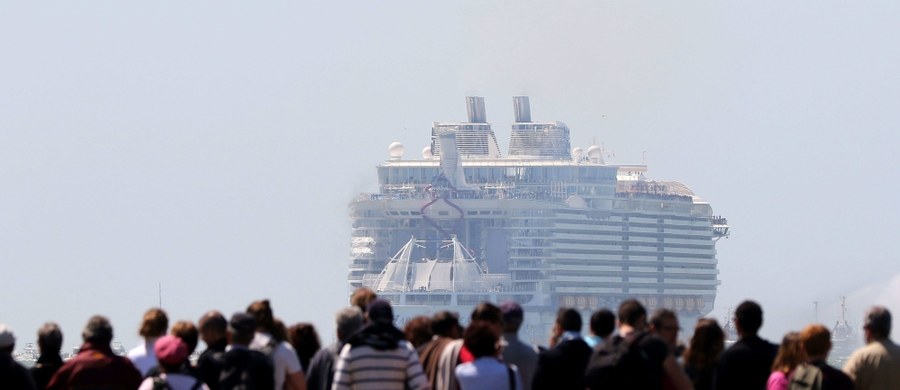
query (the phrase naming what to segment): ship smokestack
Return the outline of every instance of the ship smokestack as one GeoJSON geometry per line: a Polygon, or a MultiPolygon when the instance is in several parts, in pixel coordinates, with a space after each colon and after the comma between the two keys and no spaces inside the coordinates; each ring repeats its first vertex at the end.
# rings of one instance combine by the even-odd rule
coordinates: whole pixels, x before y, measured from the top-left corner
{"type": "Polygon", "coordinates": [[[530,102],[528,96],[513,96],[514,107],[515,121],[516,123],[531,122],[530,102]]]}
{"type": "Polygon", "coordinates": [[[483,97],[476,96],[466,97],[467,102],[468,122],[471,123],[487,123],[485,106],[483,97]]]}

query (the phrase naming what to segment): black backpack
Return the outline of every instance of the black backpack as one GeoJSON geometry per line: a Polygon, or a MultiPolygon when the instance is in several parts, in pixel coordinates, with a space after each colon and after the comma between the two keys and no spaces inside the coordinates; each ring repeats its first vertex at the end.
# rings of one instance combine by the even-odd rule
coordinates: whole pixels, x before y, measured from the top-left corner
{"type": "Polygon", "coordinates": [[[598,348],[594,350],[585,373],[585,385],[592,390],[601,389],[659,389],[658,378],[654,378],[654,371],[648,356],[640,347],[640,343],[648,334],[644,332],[635,332],[625,337],[616,336],[598,348]]]}

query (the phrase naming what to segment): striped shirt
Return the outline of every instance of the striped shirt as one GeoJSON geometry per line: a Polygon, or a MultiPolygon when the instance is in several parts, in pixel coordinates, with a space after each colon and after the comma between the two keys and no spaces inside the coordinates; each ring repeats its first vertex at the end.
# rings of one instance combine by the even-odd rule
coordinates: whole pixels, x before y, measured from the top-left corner
{"type": "Polygon", "coordinates": [[[396,349],[388,350],[377,350],[368,346],[358,346],[354,347],[348,344],[343,347],[336,366],[334,379],[333,390],[396,389],[426,390],[430,388],[427,378],[424,374],[416,352],[408,342],[402,340],[396,349]]]}

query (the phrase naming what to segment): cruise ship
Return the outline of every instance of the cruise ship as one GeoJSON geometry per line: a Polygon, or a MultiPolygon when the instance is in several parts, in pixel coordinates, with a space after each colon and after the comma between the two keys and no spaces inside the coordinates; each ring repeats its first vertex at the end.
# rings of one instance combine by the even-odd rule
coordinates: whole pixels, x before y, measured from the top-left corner
{"type": "Polygon", "coordinates": [[[430,143],[419,155],[407,156],[403,145],[395,141],[388,146],[388,159],[377,166],[379,192],[361,194],[349,205],[352,225],[349,288],[367,286],[394,304],[398,325],[417,315],[428,315],[439,310],[457,311],[464,320],[478,302],[516,300],[527,312],[521,336],[537,343],[545,343],[559,307],[574,307],[587,316],[599,307],[616,308],[623,299],[637,298],[650,310],[662,307],[674,309],[685,324],[712,311],[719,283],[715,243],[730,234],[727,221],[714,213],[712,207],[680,182],[649,179],[646,166],[606,163],[601,146],[571,147],[568,125],[558,121],[533,121],[528,96],[513,97],[514,119],[508,153],[503,154],[487,116],[483,97],[466,97],[467,122],[433,122],[430,143]]]}

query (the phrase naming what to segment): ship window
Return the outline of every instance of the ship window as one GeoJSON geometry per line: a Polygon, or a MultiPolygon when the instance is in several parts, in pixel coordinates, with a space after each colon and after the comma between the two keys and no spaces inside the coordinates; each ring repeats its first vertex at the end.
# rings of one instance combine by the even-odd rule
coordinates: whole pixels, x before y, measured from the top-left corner
{"type": "Polygon", "coordinates": [[[500,215],[504,213],[501,211],[493,211],[493,214],[498,215],[500,215]]]}
{"type": "Polygon", "coordinates": [[[480,211],[480,214],[483,215],[488,215],[492,212],[488,211],[480,211]]]}
{"type": "Polygon", "coordinates": [[[449,212],[447,211],[439,211],[438,214],[443,216],[448,215],[449,215],[449,212]]]}
{"type": "Polygon", "coordinates": [[[469,211],[468,210],[467,215],[477,215],[478,212],[476,211],[469,211]]]}
{"type": "Polygon", "coordinates": [[[402,212],[401,210],[400,215],[409,215],[409,212],[403,211],[402,212]]]}
{"type": "Polygon", "coordinates": [[[412,215],[420,215],[420,212],[416,211],[413,211],[409,213],[412,215]]]}

